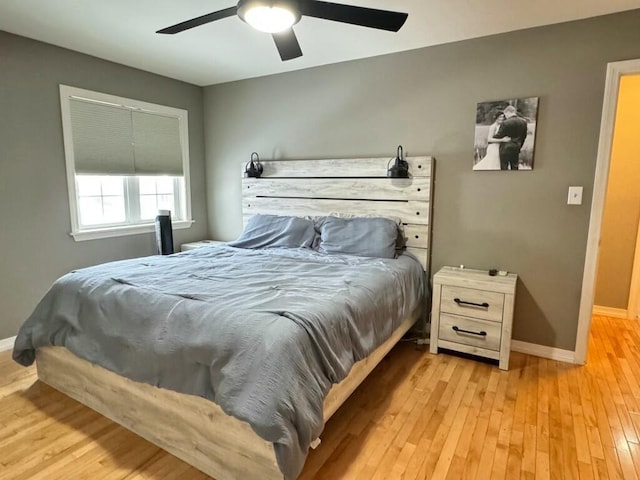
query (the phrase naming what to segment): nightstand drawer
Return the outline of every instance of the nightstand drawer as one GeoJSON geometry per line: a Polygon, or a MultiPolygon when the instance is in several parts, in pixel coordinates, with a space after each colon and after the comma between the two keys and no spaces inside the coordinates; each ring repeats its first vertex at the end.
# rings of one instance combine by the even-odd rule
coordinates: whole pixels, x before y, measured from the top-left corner
{"type": "Polygon", "coordinates": [[[490,291],[443,285],[441,290],[440,307],[440,311],[460,315],[497,322],[502,322],[503,316],[504,294],[490,291]]]}
{"type": "Polygon", "coordinates": [[[501,325],[495,322],[473,319],[441,313],[440,317],[439,334],[439,339],[482,348],[499,352],[501,344],[501,325]]]}

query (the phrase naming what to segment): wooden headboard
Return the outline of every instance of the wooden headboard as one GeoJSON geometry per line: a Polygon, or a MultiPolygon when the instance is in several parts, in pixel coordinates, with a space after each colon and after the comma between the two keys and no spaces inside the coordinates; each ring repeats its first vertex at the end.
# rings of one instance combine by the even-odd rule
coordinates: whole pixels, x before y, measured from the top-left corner
{"type": "MultiPolygon", "coordinates": [[[[244,224],[253,214],[291,215],[296,216],[326,216],[335,212],[357,215],[375,215],[400,218],[403,224],[407,249],[419,259],[425,271],[429,274],[430,244],[430,226],[434,161],[432,157],[407,157],[411,179],[394,179],[386,177],[388,158],[261,161],[264,170],[261,178],[242,178],[244,224]]],[[[243,162],[242,171],[246,168],[243,162]]]]}

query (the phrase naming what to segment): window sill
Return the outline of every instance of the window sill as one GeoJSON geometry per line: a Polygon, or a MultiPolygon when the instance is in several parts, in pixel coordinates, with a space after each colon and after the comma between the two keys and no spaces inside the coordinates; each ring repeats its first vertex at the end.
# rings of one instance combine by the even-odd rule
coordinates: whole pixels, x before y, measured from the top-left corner
{"type": "MultiPolygon", "coordinates": [[[[86,230],[71,232],[71,235],[75,241],[80,241],[100,239],[139,234],[146,233],[155,232],[155,223],[150,223],[148,224],[134,225],[86,230]]],[[[190,228],[194,221],[192,220],[185,220],[183,221],[173,221],[172,226],[173,230],[190,228]]]]}

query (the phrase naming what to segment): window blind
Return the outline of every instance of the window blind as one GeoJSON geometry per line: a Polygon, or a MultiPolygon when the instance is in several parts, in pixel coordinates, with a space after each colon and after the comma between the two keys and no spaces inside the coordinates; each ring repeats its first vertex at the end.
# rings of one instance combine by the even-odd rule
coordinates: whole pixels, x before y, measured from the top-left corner
{"type": "Polygon", "coordinates": [[[183,175],[183,164],[179,122],[178,118],[106,104],[70,98],[70,110],[75,169],[76,174],[129,175],[166,175],[179,176],[183,175]]]}
{"type": "Polygon", "coordinates": [[[133,111],[132,115],[134,150],[134,166],[136,174],[152,175],[159,174],[178,176],[183,175],[183,167],[178,118],[144,112],[133,111]]]}
{"type": "Polygon", "coordinates": [[[131,175],[135,173],[132,146],[133,142],[131,112],[126,109],[74,99],[70,99],[70,110],[75,168],[76,174],[102,174],[131,175]]]}

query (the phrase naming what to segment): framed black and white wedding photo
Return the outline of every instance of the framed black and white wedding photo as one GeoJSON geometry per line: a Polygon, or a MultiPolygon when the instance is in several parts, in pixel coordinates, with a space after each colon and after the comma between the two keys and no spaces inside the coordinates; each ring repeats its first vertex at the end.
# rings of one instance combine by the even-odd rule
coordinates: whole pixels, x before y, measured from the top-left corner
{"type": "Polygon", "coordinates": [[[537,114],[539,97],[524,98],[482,102],[477,104],[476,117],[473,170],[533,170],[533,165],[537,114]]]}

